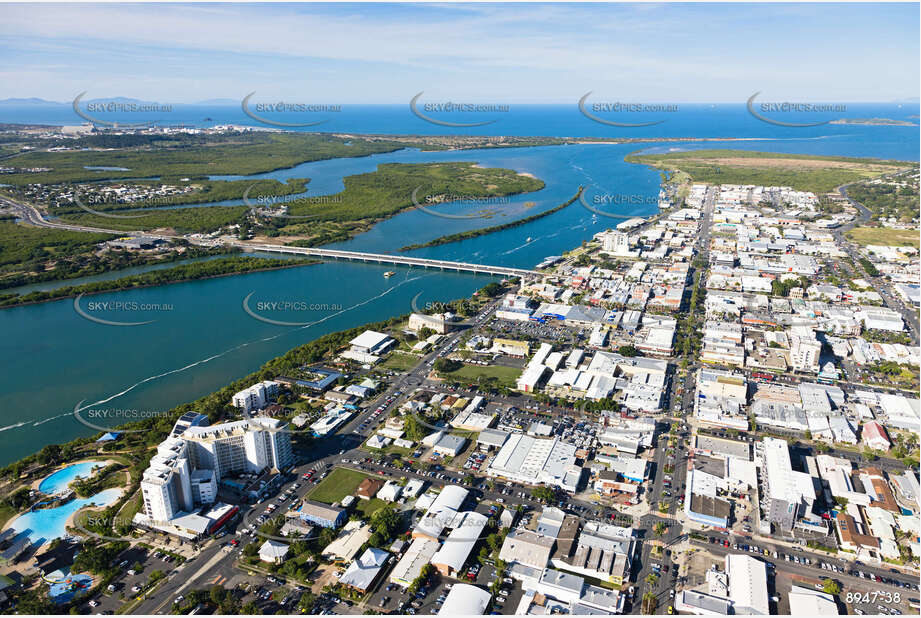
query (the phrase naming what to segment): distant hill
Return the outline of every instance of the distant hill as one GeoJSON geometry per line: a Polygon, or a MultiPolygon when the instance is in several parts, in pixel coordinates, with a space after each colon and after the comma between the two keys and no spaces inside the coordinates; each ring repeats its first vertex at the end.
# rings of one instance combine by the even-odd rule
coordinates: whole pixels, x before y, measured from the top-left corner
{"type": "Polygon", "coordinates": [[[50,101],[35,97],[28,98],[9,98],[0,100],[0,105],[67,105],[64,103],[50,101]]]}
{"type": "Polygon", "coordinates": [[[218,98],[214,99],[210,99],[196,102],[194,105],[216,105],[221,106],[232,105],[236,106],[241,104],[241,99],[218,98]]]}

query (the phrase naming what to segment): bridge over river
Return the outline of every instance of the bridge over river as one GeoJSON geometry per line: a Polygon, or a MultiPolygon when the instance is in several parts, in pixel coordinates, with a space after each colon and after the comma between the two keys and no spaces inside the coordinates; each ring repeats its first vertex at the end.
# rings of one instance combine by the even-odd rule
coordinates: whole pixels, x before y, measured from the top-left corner
{"type": "Polygon", "coordinates": [[[509,277],[540,276],[539,271],[498,266],[396,255],[337,250],[320,248],[299,247],[245,243],[234,243],[234,245],[247,250],[269,252],[296,254],[329,259],[341,259],[385,264],[404,265],[487,274],[509,277]]]}
{"type": "MultiPolygon", "coordinates": [[[[538,271],[489,265],[412,257],[408,256],[305,247],[225,241],[225,244],[241,248],[246,251],[257,251],[303,255],[328,259],[341,259],[385,264],[404,265],[495,275],[506,277],[524,277],[542,275],[538,271]]],[[[7,205],[16,210],[25,221],[39,226],[76,231],[109,233],[124,236],[142,236],[167,240],[174,240],[178,236],[139,231],[131,232],[86,226],[45,219],[39,211],[29,204],[19,203],[4,197],[0,196],[0,205],[7,205]]],[[[213,242],[191,237],[185,237],[189,242],[206,246],[215,246],[213,242]]]]}

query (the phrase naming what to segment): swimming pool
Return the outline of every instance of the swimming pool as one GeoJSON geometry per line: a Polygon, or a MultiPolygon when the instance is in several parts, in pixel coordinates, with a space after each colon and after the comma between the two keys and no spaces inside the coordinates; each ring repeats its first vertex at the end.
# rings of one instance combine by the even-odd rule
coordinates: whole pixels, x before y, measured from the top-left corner
{"type": "Polygon", "coordinates": [[[93,577],[88,574],[79,574],[71,575],[69,570],[59,570],[53,572],[47,576],[43,577],[44,581],[49,584],[49,596],[53,602],[60,604],[70,601],[76,594],[87,591],[92,587],[93,581],[93,577]]]}
{"type": "Polygon", "coordinates": [[[84,478],[90,476],[94,467],[103,466],[103,462],[92,461],[88,461],[70,465],[55,472],[42,480],[39,486],[39,491],[48,494],[54,494],[67,488],[69,484],[77,478],[84,478]]]}
{"type": "Polygon", "coordinates": [[[122,492],[118,487],[104,490],[88,498],[74,499],[64,505],[52,508],[36,510],[17,517],[12,523],[10,527],[20,533],[26,533],[33,544],[37,545],[67,536],[66,524],[71,515],[83,508],[91,504],[98,506],[107,506],[117,501],[122,492]]]}

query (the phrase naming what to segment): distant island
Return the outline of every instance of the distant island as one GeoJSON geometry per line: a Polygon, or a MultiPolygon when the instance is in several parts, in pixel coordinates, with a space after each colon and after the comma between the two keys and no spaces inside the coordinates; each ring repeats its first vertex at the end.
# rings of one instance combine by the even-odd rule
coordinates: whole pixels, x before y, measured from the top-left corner
{"type": "Polygon", "coordinates": [[[840,124],[849,125],[853,124],[860,125],[881,125],[904,126],[918,126],[913,123],[908,121],[885,118],[871,118],[867,119],[857,118],[845,118],[841,119],[835,120],[829,124],[840,124]]]}

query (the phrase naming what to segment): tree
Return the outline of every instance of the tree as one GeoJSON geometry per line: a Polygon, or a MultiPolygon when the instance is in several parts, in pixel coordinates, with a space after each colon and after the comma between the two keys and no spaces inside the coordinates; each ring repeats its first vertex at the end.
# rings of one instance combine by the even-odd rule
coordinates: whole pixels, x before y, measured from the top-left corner
{"type": "Polygon", "coordinates": [[[541,502],[548,503],[555,501],[556,493],[553,488],[545,486],[540,486],[533,489],[531,493],[533,498],[541,502]]]}
{"type": "Polygon", "coordinates": [[[657,605],[657,598],[655,594],[651,591],[645,593],[642,598],[642,613],[647,615],[652,614],[655,612],[657,605]]]}
{"type": "Polygon", "coordinates": [[[621,356],[628,357],[635,357],[639,355],[638,349],[632,345],[619,346],[617,351],[621,356]]]}
{"type": "Polygon", "coordinates": [[[827,578],[822,581],[823,591],[828,594],[835,595],[840,594],[840,585],[836,581],[829,578],[827,578]]]}
{"type": "Polygon", "coordinates": [[[416,441],[420,441],[427,433],[425,429],[418,419],[413,415],[409,415],[404,420],[403,430],[409,440],[416,441]]]}
{"type": "Polygon", "coordinates": [[[370,524],[373,531],[388,540],[393,536],[399,524],[400,518],[392,506],[388,505],[375,511],[371,516],[370,520],[370,524]]]}
{"type": "Polygon", "coordinates": [[[650,573],[646,576],[645,580],[648,585],[653,586],[657,584],[658,580],[658,576],[654,573],[650,573]]]}
{"type": "Polygon", "coordinates": [[[667,527],[664,522],[658,521],[654,526],[654,532],[656,536],[661,536],[666,531],[667,527]]]}
{"type": "Polygon", "coordinates": [[[445,358],[440,358],[435,361],[433,366],[436,371],[440,373],[448,373],[459,370],[463,366],[462,362],[456,360],[445,358]]]}
{"type": "Polygon", "coordinates": [[[309,614],[313,613],[313,608],[315,604],[316,600],[316,596],[312,592],[308,590],[303,593],[299,601],[298,605],[302,612],[309,614]]]}
{"type": "Polygon", "coordinates": [[[437,334],[435,330],[429,327],[422,327],[417,331],[417,335],[420,340],[424,340],[432,335],[437,334]]]}

